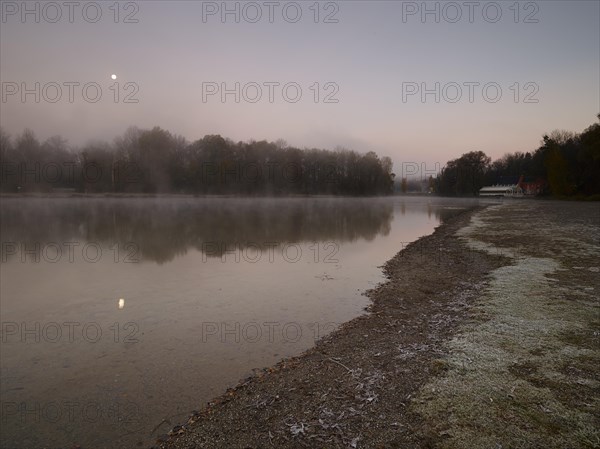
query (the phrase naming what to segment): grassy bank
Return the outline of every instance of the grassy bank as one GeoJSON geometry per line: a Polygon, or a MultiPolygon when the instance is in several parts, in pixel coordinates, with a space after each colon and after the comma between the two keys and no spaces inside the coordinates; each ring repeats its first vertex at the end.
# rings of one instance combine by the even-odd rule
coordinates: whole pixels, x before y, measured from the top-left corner
{"type": "Polygon", "coordinates": [[[472,318],[446,346],[448,371],[423,388],[416,400],[413,410],[424,416],[436,435],[441,435],[437,448],[600,448],[600,356],[599,345],[600,315],[599,292],[600,250],[598,243],[600,218],[597,206],[537,202],[505,204],[488,208],[458,233],[471,248],[491,254],[504,252],[510,263],[493,271],[489,284],[471,308],[472,318]]]}

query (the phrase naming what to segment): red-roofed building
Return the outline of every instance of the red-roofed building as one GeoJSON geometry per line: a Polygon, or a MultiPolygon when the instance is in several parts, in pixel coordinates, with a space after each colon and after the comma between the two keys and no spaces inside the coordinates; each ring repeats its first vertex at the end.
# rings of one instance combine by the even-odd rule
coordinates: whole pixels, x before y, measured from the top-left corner
{"type": "Polygon", "coordinates": [[[544,179],[539,178],[535,180],[530,179],[526,180],[524,176],[521,176],[519,180],[518,185],[522,190],[524,195],[538,195],[542,193],[546,187],[546,183],[544,179]]]}

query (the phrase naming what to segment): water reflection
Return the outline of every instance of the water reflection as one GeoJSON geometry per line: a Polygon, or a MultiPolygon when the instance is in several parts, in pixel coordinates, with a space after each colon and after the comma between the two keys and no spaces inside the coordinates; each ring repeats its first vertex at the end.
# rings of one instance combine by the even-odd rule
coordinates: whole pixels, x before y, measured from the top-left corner
{"type": "Polygon", "coordinates": [[[0,392],[8,408],[3,412],[0,439],[11,447],[110,447],[114,449],[151,446],[156,436],[169,430],[166,415],[175,423],[257,367],[271,366],[283,357],[297,355],[340,324],[362,313],[368,301],[361,293],[382,280],[380,266],[407,243],[432,231],[435,226],[467,205],[458,202],[426,198],[370,198],[366,199],[306,198],[253,199],[164,197],[160,198],[23,199],[3,198],[0,202],[2,251],[1,290],[3,331],[0,392]],[[232,257],[218,259],[224,248],[243,248],[270,243],[295,243],[305,254],[298,263],[290,263],[278,256],[275,263],[236,263],[232,257]],[[48,253],[40,263],[29,263],[34,254],[54,245],[63,247],[68,243],[96,242],[108,251],[96,264],[77,257],[73,263],[48,263],[48,253]],[[120,246],[128,256],[127,244],[134,244],[135,254],[143,263],[114,263],[112,247],[120,246]],[[275,338],[245,338],[244,329],[264,329],[265,323],[278,323],[275,338]],[[24,435],[20,404],[39,411],[41,417],[24,418],[31,431],[24,435]],[[62,420],[44,419],[43,411],[48,404],[61,406],[62,420]],[[328,261],[323,252],[315,259],[315,248],[325,251],[329,242],[336,242],[336,262],[328,261]],[[82,411],[84,404],[103,413],[91,423],[82,411]],[[64,411],[67,404],[80,404],[75,421],[64,411]],[[300,330],[298,338],[281,332],[286,327],[300,330]],[[23,246],[27,263],[21,263],[23,246]]]}
{"type": "MultiPolygon", "coordinates": [[[[0,206],[1,215],[2,261],[10,261],[24,251],[39,252],[49,245],[60,245],[66,242],[95,242],[108,249],[118,245],[137,259],[165,263],[185,254],[192,248],[204,252],[209,257],[221,257],[223,249],[233,246],[244,248],[250,244],[262,246],[272,243],[322,241],[352,242],[358,239],[371,241],[378,235],[388,235],[394,212],[392,202],[380,199],[356,199],[350,200],[333,198],[313,199],[192,199],[174,198],[152,199],[108,199],[97,198],[89,200],[69,199],[48,201],[41,199],[18,200],[4,198],[0,206]]],[[[432,208],[431,204],[423,204],[429,217],[433,214],[439,219],[450,212],[446,209],[432,208]]],[[[396,211],[406,215],[406,204],[402,202],[396,211]]]]}

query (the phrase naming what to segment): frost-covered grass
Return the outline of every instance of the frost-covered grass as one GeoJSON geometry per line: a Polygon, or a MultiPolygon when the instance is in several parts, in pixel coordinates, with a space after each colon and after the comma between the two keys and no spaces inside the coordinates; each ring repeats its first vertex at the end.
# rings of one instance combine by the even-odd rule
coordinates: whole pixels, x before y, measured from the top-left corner
{"type": "Polygon", "coordinates": [[[595,236],[600,230],[592,209],[570,204],[565,211],[561,203],[516,202],[490,207],[472,218],[471,225],[461,230],[460,235],[470,248],[494,255],[501,254],[509,258],[510,263],[494,271],[489,282],[472,310],[474,319],[448,344],[447,370],[423,388],[413,402],[413,410],[422,415],[439,438],[438,445],[449,448],[600,448],[600,320],[598,268],[600,253],[595,236]]]}

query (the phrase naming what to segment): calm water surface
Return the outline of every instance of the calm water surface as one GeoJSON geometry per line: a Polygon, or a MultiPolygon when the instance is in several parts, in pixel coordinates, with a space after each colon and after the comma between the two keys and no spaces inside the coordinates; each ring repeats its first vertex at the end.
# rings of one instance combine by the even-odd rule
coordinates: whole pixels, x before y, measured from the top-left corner
{"type": "Polygon", "coordinates": [[[383,280],[380,267],[407,243],[432,232],[440,221],[473,203],[428,197],[365,199],[309,198],[250,199],[168,198],[17,199],[4,197],[0,202],[2,253],[0,290],[2,327],[0,380],[3,448],[69,448],[78,443],[83,448],[116,448],[149,447],[157,437],[185,419],[187,415],[257,368],[272,365],[282,358],[301,353],[340,324],[362,314],[369,301],[362,293],[383,280]]]}

